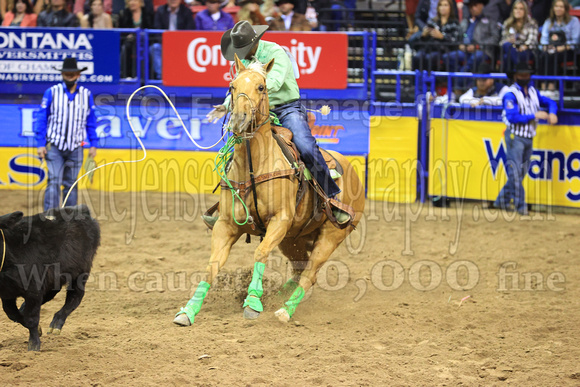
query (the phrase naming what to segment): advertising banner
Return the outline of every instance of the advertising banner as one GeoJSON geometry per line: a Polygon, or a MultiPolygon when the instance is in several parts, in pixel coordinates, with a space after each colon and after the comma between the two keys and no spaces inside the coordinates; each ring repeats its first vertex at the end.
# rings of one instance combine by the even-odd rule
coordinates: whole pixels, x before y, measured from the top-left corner
{"type": "MultiPolygon", "coordinates": [[[[163,33],[163,83],[167,86],[218,87],[227,87],[230,81],[230,63],[222,56],[220,43],[223,32],[195,31],[170,31],[163,33]]],[[[345,89],[347,85],[347,55],[348,43],[346,34],[336,33],[285,33],[267,32],[262,39],[278,43],[291,53],[295,59],[299,69],[300,75],[298,82],[299,88],[310,89],[345,89]]]]}
{"type": "MultiPolygon", "coordinates": [[[[480,200],[495,200],[507,178],[506,169],[507,155],[503,135],[505,124],[497,122],[451,120],[446,122],[440,119],[432,119],[431,124],[430,151],[429,194],[480,200]]],[[[563,125],[550,126],[546,125],[539,125],[534,140],[533,151],[529,173],[523,181],[527,202],[533,204],[580,207],[580,131],[580,127],[563,125]]]]}
{"type": "MultiPolygon", "coordinates": [[[[363,119],[361,112],[333,111],[328,115],[323,117],[320,113],[308,112],[309,125],[314,136],[323,149],[334,150],[346,155],[367,155],[369,146],[368,129],[368,120],[363,119]]],[[[184,131],[178,119],[162,100],[155,100],[159,102],[145,106],[134,105],[131,109],[131,123],[135,131],[147,149],[174,150],[198,150],[184,131]]],[[[125,114],[125,106],[105,106],[97,104],[96,114],[97,118],[97,133],[100,138],[100,148],[132,149],[139,147],[125,114]]],[[[18,146],[32,147],[36,146],[33,133],[36,105],[6,105],[0,105],[0,116],[4,118],[3,127],[11,129],[0,131],[0,146],[20,147],[18,146]]],[[[208,146],[217,142],[222,135],[221,122],[211,124],[205,118],[210,109],[194,107],[176,107],[189,134],[200,146],[208,146]]],[[[220,142],[211,151],[218,151],[224,143],[220,142]]]]}
{"type": "Polygon", "coordinates": [[[417,194],[417,173],[419,166],[417,161],[418,151],[418,120],[414,117],[402,117],[372,116],[370,123],[370,151],[368,159],[368,199],[399,203],[410,203],[415,202],[417,194]]]}
{"type": "Polygon", "coordinates": [[[63,58],[76,56],[79,68],[88,68],[81,74],[80,82],[97,83],[117,83],[119,79],[120,65],[120,32],[111,30],[74,29],[36,28],[0,28],[0,82],[56,82],[62,79],[59,71],[54,68],[61,68],[63,58]]]}

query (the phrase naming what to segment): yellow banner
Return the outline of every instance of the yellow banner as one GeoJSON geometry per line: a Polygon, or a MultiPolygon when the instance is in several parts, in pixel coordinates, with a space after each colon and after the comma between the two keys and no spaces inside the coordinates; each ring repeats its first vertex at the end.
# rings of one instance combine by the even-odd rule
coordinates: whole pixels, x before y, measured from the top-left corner
{"type": "MultiPolygon", "coordinates": [[[[79,187],[110,192],[135,192],[140,191],[163,192],[186,192],[190,194],[210,194],[218,183],[220,179],[214,169],[215,152],[151,150],[147,151],[147,158],[139,162],[127,162],[142,159],[143,152],[138,150],[106,149],[98,149],[95,160],[99,166],[113,162],[117,163],[95,170],[92,184],[86,176],[79,183],[79,187]]],[[[46,165],[42,165],[35,153],[36,148],[0,148],[0,189],[27,189],[40,190],[45,188],[47,177],[46,165]]],[[[347,156],[363,184],[365,180],[365,158],[361,156],[347,156]]],[[[85,159],[89,151],[85,150],[85,159]]],[[[83,168],[81,175],[85,173],[83,168]]]]}
{"type": "MultiPolygon", "coordinates": [[[[505,124],[497,122],[452,120],[432,119],[431,124],[429,150],[430,148],[429,194],[433,196],[440,195],[461,198],[481,200],[495,200],[507,179],[505,168],[506,158],[505,142],[503,135],[505,124]]],[[[523,183],[527,202],[534,204],[580,207],[580,131],[580,127],[560,125],[553,126],[539,125],[535,139],[530,171],[523,183]]]]}
{"type": "Polygon", "coordinates": [[[368,199],[402,203],[410,203],[416,201],[417,185],[418,129],[418,120],[414,117],[397,117],[373,116],[370,120],[370,150],[368,162],[368,199]]]}

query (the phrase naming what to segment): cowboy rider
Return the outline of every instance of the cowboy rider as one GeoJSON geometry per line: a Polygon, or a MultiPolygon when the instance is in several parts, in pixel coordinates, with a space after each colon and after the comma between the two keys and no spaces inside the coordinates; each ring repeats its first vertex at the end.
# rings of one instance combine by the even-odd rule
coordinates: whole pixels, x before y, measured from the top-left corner
{"type": "MultiPolygon", "coordinates": [[[[224,57],[231,62],[235,59],[235,53],[241,59],[243,64],[247,65],[254,59],[264,64],[274,58],[274,64],[267,76],[266,83],[270,104],[270,110],[276,114],[282,126],[292,131],[293,135],[293,141],[298,149],[306,166],[310,170],[313,177],[329,198],[332,211],[338,223],[342,225],[352,221],[351,216],[345,211],[332,204],[338,201],[336,197],[341,191],[331,176],[328,167],[312,134],[307,121],[307,115],[305,107],[301,104],[299,90],[291,61],[284,49],[276,43],[260,39],[269,27],[264,25],[251,26],[247,21],[240,21],[231,29],[225,32],[221,40],[221,50],[224,57]]],[[[230,102],[228,96],[222,105],[218,105],[206,116],[210,122],[215,122],[226,114],[230,102]]]]}

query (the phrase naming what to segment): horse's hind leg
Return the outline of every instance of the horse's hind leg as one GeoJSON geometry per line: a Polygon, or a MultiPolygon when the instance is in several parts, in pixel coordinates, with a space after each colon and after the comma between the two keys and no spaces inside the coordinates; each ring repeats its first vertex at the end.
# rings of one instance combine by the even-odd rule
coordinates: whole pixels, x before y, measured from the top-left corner
{"type": "Polygon", "coordinates": [[[194,323],[195,316],[199,313],[204,299],[213,281],[226,262],[232,247],[241,235],[237,227],[220,218],[216,223],[213,229],[211,244],[211,255],[206,270],[207,274],[206,281],[201,281],[198,286],[193,296],[183,308],[176,315],[173,321],[176,325],[189,326],[194,323]]]}
{"type": "Polygon", "coordinates": [[[298,286],[292,294],[290,298],[281,309],[275,312],[280,321],[288,322],[294,313],[298,305],[308,290],[314,285],[318,271],[327,260],[341,242],[346,238],[347,232],[344,230],[338,230],[327,222],[316,241],[307,265],[301,274],[299,281],[298,286]]]}
{"type": "Polygon", "coordinates": [[[284,212],[271,218],[264,238],[256,250],[254,256],[254,266],[252,279],[248,289],[248,295],[245,300],[243,305],[244,309],[244,317],[247,319],[256,319],[263,310],[263,306],[260,299],[263,294],[263,288],[262,283],[265,264],[272,250],[280,244],[286,235],[291,223],[293,217],[284,212]]]}

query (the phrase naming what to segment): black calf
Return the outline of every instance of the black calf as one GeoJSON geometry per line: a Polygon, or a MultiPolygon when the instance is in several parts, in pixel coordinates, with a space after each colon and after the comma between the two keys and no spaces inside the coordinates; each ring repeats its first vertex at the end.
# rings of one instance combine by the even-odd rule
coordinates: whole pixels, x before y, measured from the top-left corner
{"type": "Polygon", "coordinates": [[[28,350],[40,351],[40,337],[39,321],[41,305],[53,299],[65,284],[68,284],[65,305],[54,315],[48,333],[59,334],[67,318],[79,305],[84,295],[85,285],[91,270],[92,262],[100,242],[100,229],[96,220],[91,217],[88,207],[83,205],[58,209],[24,218],[22,212],[16,212],[0,217],[0,228],[4,234],[5,248],[0,233],[0,261],[5,253],[5,260],[0,271],[0,296],[3,308],[9,318],[27,328],[30,332],[28,350]],[[23,297],[25,301],[19,310],[16,305],[16,297],[23,297]]]}

